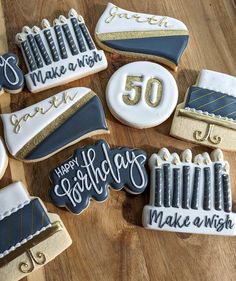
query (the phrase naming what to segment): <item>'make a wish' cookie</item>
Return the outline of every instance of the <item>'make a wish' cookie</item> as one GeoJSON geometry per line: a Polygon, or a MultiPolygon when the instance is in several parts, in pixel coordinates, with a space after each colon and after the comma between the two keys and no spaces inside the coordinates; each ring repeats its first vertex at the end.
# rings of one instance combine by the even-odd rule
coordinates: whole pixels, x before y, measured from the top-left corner
{"type": "Polygon", "coordinates": [[[4,136],[9,152],[15,157],[23,161],[39,161],[47,158],[56,153],[64,148],[92,135],[104,133],[108,132],[104,113],[102,105],[97,95],[88,88],[72,88],[62,92],[21,110],[11,113],[1,115],[4,126],[4,136]]]}
{"type": "Polygon", "coordinates": [[[151,171],[150,204],[145,206],[143,212],[143,225],[146,229],[193,233],[221,235],[236,235],[236,214],[232,212],[232,203],[228,162],[224,161],[222,150],[217,149],[212,152],[210,157],[208,153],[198,154],[192,162],[192,152],[188,149],[183,152],[180,157],[177,153],[171,154],[166,148],[162,148],[157,154],[153,154],[149,160],[149,164],[151,171]]]}
{"type": "Polygon", "coordinates": [[[95,32],[95,37],[99,45],[104,49],[111,52],[132,56],[136,56],[148,58],[167,65],[176,71],[180,59],[187,45],[189,36],[187,28],[183,22],[173,18],[165,16],[160,16],[148,14],[131,12],[120,8],[109,2],[104,12],[98,21],[95,32]]]}
{"type": "Polygon", "coordinates": [[[0,94],[4,92],[4,91],[15,94],[20,92],[23,89],[24,85],[24,78],[23,74],[21,70],[18,66],[18,57],[14,54],[10,53],[6,53],[0,56],[0,94]]]}
{"type": "Polygon", "coordinates": [[[25,76],[27,86],[31,92],[35,93],[55,86],[62,85],[69,82],[89,75],[101,71],[107,67],[107,61],[104,52],[97,49],[81,15],[78,15],[74,9],[71,9],[67,17],[60,15],[53,23],[52,27],[47,19],[43,19],[42,24],[42,30],[36,26],[32,28],[27,26],[23,27],[22,32],[16,35],[16,42],[20,47],[26,63],[29,72],[25,76]]]}
{"type": "Polygon", "coordinates": [[[91,199],[101,202],[107,199],[110,185],[115,190],[120,190],[124,187],[129,193],[135,194],[139,194],[143,192],[147,185],[147,176],[145,168],[146,154],[144,151],[137,149],[131,149],[123,147],[111,149],[105,141],[101,140],[94,145],[90,145],[76,150],[73,156],[57,167],[51,172],[50,177],[53,185],[50,190],[49,195],[54,204],[60,207],[66,207],[75,214],[79,214],[88,207],[91,199]]]}
{"type": "Polygon", "coordinates": [[[172,136],[199,144],[216,148],[218,147],[225,150],[236,151],[236,77],[221,73],[209,70],[202,70],[199,74],[197,81],[197,83],[189,88],[186,94],[184,102],[178,105],[174,116],[170,133],[172,136]]]}

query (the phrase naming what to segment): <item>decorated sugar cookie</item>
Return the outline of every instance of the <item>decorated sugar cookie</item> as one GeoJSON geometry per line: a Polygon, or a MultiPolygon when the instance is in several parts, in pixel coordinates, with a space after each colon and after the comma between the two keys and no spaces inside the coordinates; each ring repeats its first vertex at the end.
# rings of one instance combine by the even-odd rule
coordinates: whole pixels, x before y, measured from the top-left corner
{"type": "Polygon", "coordinates": [[[6,53],[0,56],[0,94],[4,92],[5,91],[13,94],[18,93],[23,89],[24,85],[24,78],[23,74],[21,70],[18,66],[18,58],[15,54],[11,53],[6,53]]]}
{"type": "Polygon", "coordinates": [[[236,151],[236,77],[221,73],[209,70],[202,70],[199,75],[196,84],[189,88],[186,94],[185,101],[177,106],[170,133],[171,135],[181,139],[208,146],[228,150],[236,151]]]}
{"type": "Polygon", "coordinates": [[[156,230],[162,230],[180,232],[221,235],[236,235],[236,216],[232,211],[232,203],[229,172],[229,163],[224,161],[222,151],[219,149],[214,150],[210,157],[208,153],[198,154],[192,162],[192,152],[188,149],[183,152],[180,158],[177,153],[171,154],[166,148],[162,148],[158,154],[153,154],[149,160],[149,164],[151,171],[151,178],[150,201],[149,205],[145,206],[143,212],[143,224],[145,228],[156,230]]]}
{"type": "Polygon", "coordinates": [[[72,88],[57,94],[33,105],[13,113],[4,114],[1,116],[4,126],[4,136],[9,152],[15,157],[23,161],[39,161],[45,159],[66,147],[92,135],[108,132],[102,105],[97,95],[88,88],[72,88]]]}
{"type": "Polygon", "coordinates": [[[25,76],[27,86],[31,92],[35,93],[55,86],[62,85],[69,82],[89,75],[101,71],[107,67],[107,61],[104,52],[97,49],[81,15],[78,15],[76,11],[71,8],[67,18],[61,15],[56,19],[54,21],[52,27],[47,19],[43,19],[42,24],[42,30],[36,26],[32,28],[26,27],[28,26],[23,27],[22,32],[16,35],[16,41],[22,52],[29,72],[25,76]]]}
{"type": "Polygon", "coordinates": [[[147,176],[145,168],[146,154],[144,151],[137,149],[131,149],[123,147],[111,149],[104,140],[100,140],[94,145],[90,145],[76,150],[73,156],[55,168],[52,172],[50,176],[53,185],[52,186],[49,193],[50,197],[54,204],[60,207],[65,207],[75,214],[79,214],[88,207],[91,199],[98,201],[103,201],[107,199],[109,190],[109,185],[115,190],[120,190],[124,187],[129,193],[136,194],[142,193],[145,189],[147,185],[147,176]]]}
{"type": "Polygon", "coordinates": [[[2,138],[0,138],[0,179],[1,179],[5,172],[8,164],[8,156],[6,151],[5,148],[2,138]]]}
{"type": "Polygon", "coordinates": [[[167,65],[173,69],[176,70],[182,55],[187,45],[189,36],[187,28],[184,23],[179,20],[165,16],[160,16],[148,14],[132,12],[122,9],[109,2],[97,24],[95,34],[96,40],[101,47],[107,51],[130,56],[144,57],[167,65]]]}
{"type": "Polygon", "coordinates": [[[0,190],[0,270],[1,280],[8,281],[15,281],[23,278],[32,272],[43,266],[49,262],[71,245],[71,239],[66,229],[58,215],[52,213],[48,213],[45,207],[40,199],[36,197],[31,197],[28,195],[21,182],[16,182],[0,190]]]}
{"type": "Polygon", "coordinates": [[[169,71],[168,71],[163,67],[157,64],[143,61],[135,62],[125,65],[116,71],[109,80],[106,91],[106,98],[107,104],[112,114],[121,122],[127,125],[138,128],[147,128],[157,126],[166,120],[172,113],[177,103],[178,95],[178,89],[175,80],[169,71]]]}

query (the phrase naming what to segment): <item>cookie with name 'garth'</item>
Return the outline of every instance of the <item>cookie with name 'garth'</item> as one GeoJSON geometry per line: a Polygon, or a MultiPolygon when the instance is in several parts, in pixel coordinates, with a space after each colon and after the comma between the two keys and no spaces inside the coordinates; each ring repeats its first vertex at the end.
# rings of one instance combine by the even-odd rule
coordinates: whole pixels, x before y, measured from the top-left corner
{"type": "Polygon", "coordinates": [[[95,37],[99,46],[110,52],[131,56],[141,57],[150,59],[164,64],[175,70],[176,70],[182,55],[187,45],[189,36],[187,28],[183,22],[174,18],[163,16],[133,12],[122,9],[109,2],[98,22],[95,31],[95,37]]]}
{"type": "Polygon", "coordinates": [[[108,133],[104,112],[101,102],[97,95],[90,88],[77,87],[68,89],[35,104],[18,111],[1,115],[4,127],[4,136],[9,152],[18,159],[27,162],[33,162],[43,160],[63,149],[83,139],[97,134],[108,133]]]}
{"type": "Polygon", "coordinates": [[[21,92],[24,86],[24,76],[21,70],[18,65],[18,58],[15,54],[11,53],[6,53],[0,56],[0,93],[1,95],[4,91],[7,92],[14,94],[21,92]]]}
{"type": "Polygon", "coordinates": [[[29,72],[25,76],[27,86],[31,92],[35,93],[47,89],[64,84],[100,71],[107,68],[107,61],[104,52],[97,49],[81,15],[78,15],[74,9],[71,9],[68,14],[68,18],[62,15],[61,15],[53,21],[53,25],[52,27],[47,19],[42,19],[42,30],[36,26],[32,28],[25,26],[23,27],[22,32],[16,35],[16,42],[20,47],[26,63],[29,72]]]}
{"type": "Polygon", "coordinates": [[[139,61],[124,65],[113,74],[108,83],[106,90],[106,99],[109,109],[114,116],[116,118],[121,122],[129,126],[137,128],[147,128],[156,126],[164,122],[171,114],[174,110],[176,106],[178,98],[178,90],[176,82],[172,74],[159,64],[143,61],[139,61]]]}
{"type": "Polygon", "coordinates": [[[49,194],[52,201],[56,206],[68,208],[73,214],[79,214],[88,207],[91,199],[101,202],[107,199],[110,185],[115,190],[120,190],[124,187],[129,193],[135,194],[139,194],[143,192],[147,185],[147,174],[145,169],[146,153],[139,149],[131,149],[123,147],[115,148],[110,148],[104,140],[100,140],[95,145],[91,145],[80,148],[75,151],[73,156],[58,166],[51,172],[50,177],[52,184],[49,194]]]}
{"type": "Polygon", "coordinates": [[[222,151],[219,149],[214,150],[210,156],[206,152],[195,156],[194,161],[192,161],[192,153],[190,149],[184,150],[180,157],[177,153],[171,154],[166,148],[162,148],[157,154],[153,154],[149,160],[149,164],[151,171],[150,203],[144,207],[143,214],[143,226],[148,229],[157,230],[162,230],[176,232],[180,232],[221,235],[236,235],[236,214],[232,212],[232,203],[228,162],[224,160],[222,151]]]}

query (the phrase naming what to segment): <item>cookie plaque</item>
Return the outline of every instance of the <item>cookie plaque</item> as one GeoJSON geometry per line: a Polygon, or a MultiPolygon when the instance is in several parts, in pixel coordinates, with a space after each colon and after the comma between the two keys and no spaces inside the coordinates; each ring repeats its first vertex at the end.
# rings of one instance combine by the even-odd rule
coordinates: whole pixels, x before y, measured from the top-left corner
{"type": "Polygon", "coordinates": [[[42,24],[42,30],[36,26],[30,28],[27,26],[23,27],[22,32],[16,35],[16,42],[21,49],[29,72],[25,76],[27,86],[31,92],[35,93],[47,89],[64,84],[100,71],[107,67],[107,61],[104,52],[97,49],[81,15],[78,15],[74,9],[71,9],[67,18],[61,15],[59,18],[55,19],[52,27],[47,19],[43,19],[42,24]]]}
{"type": "Polygon", "coordinates": [[[143,226],[148,229],[157,230],[164,230],[168,231],[220,235],[236,235],[236,214],[232,212],[232,203],[228,162],[224,161],[222,152],[219,148],[212,152],[210,157],[208,153],[199,154],[195,157],[193,163],[191,150],[187,149],[182,153],[181,157],[176,153],[171,154],[166,148],[162,148],[158,154],[153,154],[149,160],[149,164],[151,172],[150,204],[144,207],[143,214],[143,226]]]}
{"type": "Polygon", "coordinates": [[[107,199],[109,190],[109,185],[115,190],[120,190],[124,187],[129,193],[135,194],[139,194],[143,192],[147,185],[147,176],[145,168],[146,154],[144,151],[138,149],[120,148],[111,149],[104,140],[100,140],[94,145],[90,145],[76,150],[73,156],[57,167],[51,172],[50,177],[53,185],[52,186],[49,193],[51,199],[56,206],[68,208],[73,214],[79,214],[88,207],[91,199],[101,202],[107,199]]]}
{"type": "Polygon", "coordinates": [[[189,36],[187,28],[183,22],[174,18],[163,16],[133,12],[125,10],[116,6],[111,3],[108,3],[106,8],[99,20],[96,26],[95,35],[96,40],[103,49],[111,52],[129,56],[147,58],[164,64],[175,70],[176,70],[182,55],[187,45],[189,36]]]}
{"type": "Polygon", "coordinates": [[[4,136],[9,152],[18,159],[28,162],[34,162],[43,160],[49,157],[63,149],[83,139],[97,134],[108,133],[105,117],[102,105],[100,100],[96,94],[88,88],[79,87],[69,89],[16,112],[1,115],[4,127],[4,136]]]}
{"type": "Polygon", "coordinates": [[[113,74],[108,83],[106,90],[106,98],[107,104],[112,114],[121,122],[129,126],[137,128],[147,128],[157,126],[166,120],[174,110],[177,103],[178,95],[178,89],[174,78],[168,70],[158,64],[144,61],[139,61],[124,65],[113,74]]]}
{"type": "Polygon", "coordinates": [[[199,74],[196,84],[190,87],[187,92],[185,97],[185,101],[177,106],[173,120],[170,134],[175,137],[185,140],[215,148],[219,147],[224,150],[236,151],[236,77],[230,75],[209,70],[202,70],[199,74]]]}

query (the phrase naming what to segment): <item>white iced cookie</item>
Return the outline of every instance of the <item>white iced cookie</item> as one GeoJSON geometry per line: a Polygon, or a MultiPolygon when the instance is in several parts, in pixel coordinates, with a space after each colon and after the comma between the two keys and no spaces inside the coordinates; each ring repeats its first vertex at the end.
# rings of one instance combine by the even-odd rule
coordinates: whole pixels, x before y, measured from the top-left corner
{"type": "Polygon", "coordinates": [[[156,126],[164,122],[172,113],[177,103],[178,95],[178,90],[175,79],[173,77],[170,72],[158,64],[142,61],[127,64],[116,71],[109,80],[106,90],[106,98],[107,104],[112,114],[121,122],[132,127],[139,128],[147,128],[156,126]]]}
{"type": "Polygon", "coordinates": [[[107,61],[104,52],[97,49],[81,15],[78,15],[74,9],[71,9],[68,14],[68,18],[62,15],[54,20],[52,25],[52,27],[47,19],[42,19],[42,30],[36,26],[31,28],[27,26],[23,27],[22,32],[16,35],[16,42],[20,47],[26,63],[29,72],[25,76],[27,86],[31,92],[35,93],[43,90],[67,83],[74,80],[87,76],[100,71],[107,67],[107,61]]]}
{"type": "Polygon", "coordinates": [[[153,154],[149,160],[149,164],[151,171],[150,203],[144,207],[143,214],[143,226],[148,229],[193,233],[221,235],[236,235],[236,216],[232,211],[232,202],[229,172],[229,164],[224,160],[222,151],[219,149],[214,150],[210,156],[207,152],[197,155],[193,159],[191,149],[186,149],[180,156],[176,153],[170,153],[166,148],[162,148],[157,154],[153,154]]]}
{"type": "Polygon", "coordinates": [[[5,148],[4,144],[2,139],[0,137],[0,179],[1,179],[5,172],[8,164],[8,158],[5,148]]]}

